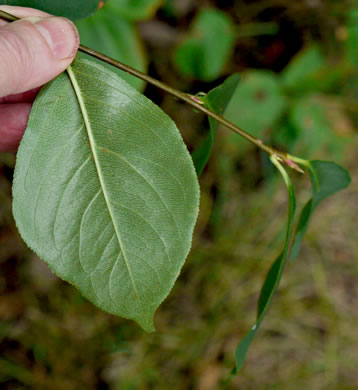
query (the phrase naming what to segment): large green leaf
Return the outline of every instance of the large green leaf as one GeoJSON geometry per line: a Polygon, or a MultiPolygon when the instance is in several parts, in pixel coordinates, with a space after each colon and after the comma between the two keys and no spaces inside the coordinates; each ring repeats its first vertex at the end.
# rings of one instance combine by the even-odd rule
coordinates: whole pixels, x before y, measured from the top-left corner
{"type": "MultiPolygon", "coordinates": [[[[224,83],[210,91],[202,100],[209,109],[220,115],[224,115],[226,109],[240,81],[240,77],[238,74],[234,74],[225,80],[224,83]]],[[[199,177],[206,165],[212,151],[216,134],[219,124],[217,121],[210,117],[209,122],[210,128],[209,133],[205,138],[203,142],[192,154],[194,166],[199,177]]]]}
{"type": "Polygon", "coordinates": [[[245,336],[236,348],[235,353],[236,366],[235,371],[236,372],[241,368],[244,363],[250,346],[257,332],[258,331],[280,282],[285,265],[289,257],[290,244],[293,232],[294,219],[296,207],[296,201],[293,187],[287,173],[278,161],[272,158],[272,161],[282,175],[288,190],[288,198],[289,202],[288,213],[288,218],[285,241],[283,251],[273,263],[268,273],[261,290],[257,308],[257,317],[255,325],[251,329],[245,336]]]}
{"type": "Polygon", "coordinates": [[[300,215],[298,222],[291,254],[291,261],[293,261],[298,255],[302,239],[308,227],[312,214],[317,207],[324,199],[345,188],[349,185],[351,180],[348,172],[343,168],[333,162],[323,161],[307,161],[312,187],[312,197],[305,205],[300,215]]]}
{"type": "Polygon", "coordinates": [[[54,15],[61,16],[69,18],[73,20],[77,20],[86,17],[95,12],[99,4],[99,0],[63,0],[59,1],[49,0],[4,0],[0,3],[4,4],[18,6],[28,7],[38,9],[49,13],[54,15]]]}
{"type": "MultiPolygon", "coordinates": [[[[82,44],[83,44],[116,59],[141,71],[146,72],[147,68],[147,63],[143,47],[134,25],[124,19],[110,8],[110,3],[108,3],[98,12],[94,15],[78,22],[76,24],[80,34],[82,44]]],[[[127,73],[117,69],[112,66],[105,64],[108,68],[117,73],[130,84],[139,90],[143,90],[145,82],[127,73]]],[[[103,64],[103,62],[97,60],[97,62],[103,64]]],[[[86,56],[84,53],[82,56],[86,56]]]]}
{"type": "Polygon", "coordinates": [[[163,0],[111,0],[108,5],[113,11],[119,14],[124,18],[128,20],[143,20],[151,17],[159,7],[163,0]]]}
{"type": "Polygon", "coordinates": [[[26,132],[18,151],[13,190],[13,212],[19,230],[24,240],[50,267],[58,275],[78,288],[85,297],[104,310],[136,321],[147,331],[153,330],[153,314],[173,286],[190,248],[192,234],[198,212],[199,188],[192,160],[173,121],[149,100],[116,75],[95,63],[79,60],[42,90],[34,105],[26,132]]]}
{"type": "Polygon", "coordinates": [[[219,76],[233,48],[235,41],[235,32],[233,23],[226,13],[217,10],[211,9],[202,9],[195,20],[187,37],[181,43],[176,50],[174,60],[178,68],[184,75],[206,81],[211,81],[219,76]]]}

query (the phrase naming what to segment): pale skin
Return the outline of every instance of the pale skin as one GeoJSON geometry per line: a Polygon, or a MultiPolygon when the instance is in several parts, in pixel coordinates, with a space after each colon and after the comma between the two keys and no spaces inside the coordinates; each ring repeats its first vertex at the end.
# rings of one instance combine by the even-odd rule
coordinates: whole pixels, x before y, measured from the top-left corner
{"type": "Polygon", "coordinates": [[[79,44],[79,36],[75,27],[69,20],[62,18],[56,18],[43,12],[28,8],[0,5],[0,9],[25,19],[11,23],[0,20],[0,152],[13,152],[17,150],[20,141],[26,128],[33,101],[41,87],[43,85],[64,71],[72,62],[77,52],[79,44]]]}

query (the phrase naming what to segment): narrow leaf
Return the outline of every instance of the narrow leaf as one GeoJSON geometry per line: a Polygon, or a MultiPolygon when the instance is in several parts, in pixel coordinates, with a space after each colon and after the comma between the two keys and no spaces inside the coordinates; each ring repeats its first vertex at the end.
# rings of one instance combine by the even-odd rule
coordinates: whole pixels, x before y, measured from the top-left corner
{"type": "Polygon", "coordinates": [[[291,260],[292,261],[297,257],[301,244],[302,239],[307,229],[313,212],[322,201],[328,197],[345,188],[349,185],[351,180],[348,172],[343,168],[335,163],[326,161],[309,161],[308,164],[309,173],[312,185],[312,197],[305,205],[300,215],[295,235],[294,243],[292,247],[291,260]]]}
{"type": "MultiPolygon", "coordinates": [[[[234,74],[225,80],[224,83],[210,91],[203,99],[204,102],[207,107],[219,115],[224,115],[226,109],[240,81],[240,77],[238,74],[234,74]]],[[[210,128],[209,133],[205,138],[203,142],[192,154],[194,165],[198,176],[200,176],[208,161],[213,147],[216,134],[219,124],[216,120],[209,118],[209,122],[210,128]]]]}
{"type": "Polygon", "coordinates": [[[259,328],[260,324],[258,321],[247,334],[246,334],[237,347],[235,351],[235,362],[236,360],[235,374],[237,374],[238,370],[240,370],[244,363],[246,359],[248,351],[253,340],[259,328]]]}
{"type": "Polygon", "coordinates": [[[277,279],[277,275],[279,275],[282,262],[283,258],[283,254],[282,252],[274,262],[268,272],[260,293],[257,309],[257,318],[260,318],[261,314],[265,311],[265,309],[268,305],[271,294],[272,289],[277,279]]]}
{"type": "Polygon", "coordinates": [[[289,257],[290,244],[293,232],[294,219],[296,204],[294,190],[286,171],[276,159],[272,158],[272,161],[283,177],[288,190],[288,198],[289,202],[287,227],[286,232],[286,237],[283,250],[271,267],[268,273],[262,288],[258,302],[257,319],[255,324],[251,330],[246,335],[237,347],[235,352],[236,370],[240,369],[244,363],[250,346],[262,322],[280,282],[285,265],[289,257]]]}
{"type": "Polygon", "coordinates": [[[3,0],[1,4],[9,5],[27,7],[38,9],[49,13],[54,15],[66,17],[73,20],[77,20],[88,16],[94,13],[97,9],[100,0],[63,0],[59,1],[49,0],[3,0]]]}
{"type": "Polygon", "coordinates": [[[63,74],[59,76],[42,90],[34,105],[26,132],[18,151],[13,190],[13,212],[19,231],[27,244],[48,263],[53,272],[79,289],[83,295],[100,308],[116,315],[135,320],[147,331],[153,330],[153,316],[156,309],[168,294],[178,276],[190,248],[192,235],[198,211],[199,191],[197,179],[191,158],[173,121],[150,101],[115,74],[93,62],[78,60],[63,74]]]}

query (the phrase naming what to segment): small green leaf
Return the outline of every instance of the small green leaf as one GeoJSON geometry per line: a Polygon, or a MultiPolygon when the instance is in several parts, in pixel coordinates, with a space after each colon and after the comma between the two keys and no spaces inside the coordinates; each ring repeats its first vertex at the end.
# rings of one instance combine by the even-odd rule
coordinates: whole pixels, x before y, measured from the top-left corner
{"type": "MultiPolygon", "coordinates": [[[[219,115],[224,115],[226,109],[240,81],[240,77],[238,74],[234,74],[225,80],[223,84],[213,89],[202,99],[207,107],[219,115]]],[[[209,118],[210,129],[208,134],[201,145],[192,153],[193,162],[198,176],[201,174],[206,165],[212,151],[216,134],[219,124],[216,120],[209,118]]]]}
{"type": "MultiPolygon", "coordinates": [[[[134,25],[124,19],[118,14],[112,11],[108,2],[101,10],[91,17],[76,23],[78,29],[80,34],[82,44],[105,54],[143,72],[147,71],[147,62],[143,47],[134,25]]],[[[135,88],[143,91],[145,83],[141,80],[127,73],[117,69],[96,59],[95,61],[105,66],[115,72],[135,88]]],[[[81,53],[81,56],[88,57],[87,55],[81,53]]]]}
{"type": "Polygon", "coordinates": [[[111,0],[108,4],[108,6],[111,10],[119,15],[124,18],[131,21],[142,20],[152,17],[162,3],[162,0],[111,0]]]}
{"type": "Polygon", "coordinates": [[[225,64],[229,57],[235,42],[235,31],[233,23],[226,13],[212,9],[205,9],[200,11],[191,28],[191,31],[176,50],[174,60],[179,70],[183,75],[205,81],[211,81],[218,77],[221,73],[225,64]]]}
{"type": "Polygon", "coordinates": [[[289,257],[290,244],[293,232],[294,219],[296,207],[296,201],[293,187],[287,173],[280,163],[275,158],[271,158],[272,161],[282,175],[288,190],[288,198],[289,202],[288,213],[288,219],[284,247],[282,252],[271,266],[264,283],[262,287],[258,303],[257,316],[256,322],[252,329],[246,334],[235,350],[236,370],[237,371],[241,368],[244,363],[250,346],[262,322],[274,295],[278,288],[285,265],[289,257]]]}
{"type": "Polygon", "coordinates": [[[199,191],[197,178],[191,158],[173,121],[149,100],[115,74],[93,62],[78,60],[63,74],[44,87],[37,98],[31,113],[29,123],[17,155],[13,192],[13,211],[17,226],[25,242],[43,259],[48,263],[53,272],[79,289],[86,298],[105,311],[134,320],[148,331],[153,330],[153,316],[156,309],[169,293],[190,249],[193,230],[198,213],[199,191]]]}
{"type": "Polygon", "coordinates": [[[349,185],[351,180],[348,172],[340,166],[332,162],[322,161],[309,161],[307,164],[312,185],[312,197],[305,205],[300,215],[291,252],[291,261],[293,261],[298,255],[302,239],[307,229],[313,212],[322,201],[328,197],[345,188],[349,185]]]}
{"type": "Polygon", "coordinates": [[[35,8],[43,11],[58,16],[62,16],[74,20],[82,19],[94,13],[97,9],[100,0],[64,0],[60,1],[48,0],[3,0],[1,4],[35,8]]]}
{"type": "Polygon", "coordinates": [[[313,190],[313,204],[314,208],[318,206],[319,203],[328,197],[345,188],[350,184],[351,180],[350,176],[347,170],[337,164],[333,162],[323,161],[311,161],[310,163],[311,169],[309,170],[310,176],[312,182],[313,190]]]}
{"type": "MultiPolygon", "coordinates": [[[[225,112],[225,118],[247,131],[251,134],[255,136],[261,137],[265,131],[269,130],[273,126],[283,113],[285,105],[285,99],[281,92],[277,76],[272,73],[264,71],[250,71],[244,75],[240,84],[236,90],[225,112]]],[[[247,141],[242,141],[240,137],[235,136],[235,138],[240,144],[247,141]]]]}

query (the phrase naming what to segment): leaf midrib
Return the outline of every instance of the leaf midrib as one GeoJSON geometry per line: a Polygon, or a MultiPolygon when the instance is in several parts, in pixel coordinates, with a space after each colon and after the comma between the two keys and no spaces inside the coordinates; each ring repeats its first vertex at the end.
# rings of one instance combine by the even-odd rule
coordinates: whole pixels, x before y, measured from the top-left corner
{"type": "Polygon", "coordinates": [[[135,294],[139,299],[139,296],[129,263],[126,256],[123,243],[122,243],[121,239],[113,213],[102,174],[97,152],[96,144],[92,133],[92,129],[91,125],[82,95],[81,90],[71,66],[67,67],[67,72],[77,98],[85,125],[91,149],[94,159],[96,170],[99,180],[102,191],[107,207],[121,251],[123,255],[122,257],[126,266],[130,278],[132,283],[135,294]]]}

